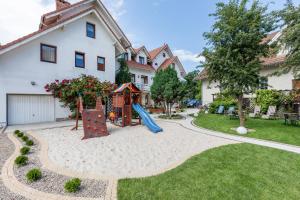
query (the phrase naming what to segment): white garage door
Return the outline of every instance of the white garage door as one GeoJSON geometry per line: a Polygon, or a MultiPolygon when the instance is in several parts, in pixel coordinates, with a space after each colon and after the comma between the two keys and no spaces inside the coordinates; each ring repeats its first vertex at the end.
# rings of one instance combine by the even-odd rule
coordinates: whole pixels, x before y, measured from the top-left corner
{"type": "Polygon", "coordinates": [[[8,95],[8,123],[9,125],[20,124],[25,124],[45,122],[50,122],[55,120],[55,110],[54,99],[52,96],[44,95],[8,95]]]}

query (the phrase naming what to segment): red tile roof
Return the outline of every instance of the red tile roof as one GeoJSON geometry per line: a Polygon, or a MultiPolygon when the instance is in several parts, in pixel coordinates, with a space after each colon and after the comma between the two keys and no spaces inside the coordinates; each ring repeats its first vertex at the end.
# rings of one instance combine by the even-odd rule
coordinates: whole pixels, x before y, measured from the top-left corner
{"type": "Polygon", "coordinates": [[[169,58],[164,61],[160,66],[158,69],[165,69],[170,66],[170,65],[174,63],[174,62],[177,57],[176,55],[175,57],[169,58]]]}
{"type": "MultiPolygon", "coordinates": [[[[275,56],[266,58],[262,58],[260,59],[262,63],[263,68],[264,67],[273,66],[279,65],[285,62],[286,57],[285,55],[281,55],[279,56],[275,56]]],[[[207,69],[206,71],[205,69],[201,71],[196,78],[196,80],[202,80],[208,78],[208,74],[207,69]]]]}
{"type": "Polygon", "coordinates": [[[275,32],[269,34],[263,39],[261,43],[267,43],[271,41],[279,32],[279,31],[275,32]]]}
{"type": "Polygon", "coordinates": [[[127,61],[128,66],[129,68],[133,68],[145,70],[150,71],[155,71],[155,69],[150,65],[145,65],[135,62],[137,61],[130,60],[132,61],[127,61]]]}
{"type": "Polygon", "coordinates": [[[167,47],[169,46],[166,44],[164,44],[164,45],[158,48],[154,49],[149,52],[150,56],[151,61],[152,60],[163,50],[167,47]]]}
{"type": "Polygon", "coordinates": [[[261,61],[263,66],[271,66],[281,64],[285,62],[286,57],[285,55],[281,55],[279,56],[275,56],[266,58],[262,58],[261,61]]]}
{"type": "Polygon", "coordinates": [[[67,17],[62,20],[55,22],[57,23],[52,23],[52,24],[45,27],[44,28],[34,32],[22,37],[15,40],[4,45],[0,46],[0,50],[2,50],[6,48],[10,47],[21,42],[25,41],[25,40],[30,38],[51,28],[52,28],[67,21],[82,14],[91,10],[95,8],[93,7],[88,7],[88,8],[83,10],[80,12],[74,14],[67,17]]]}

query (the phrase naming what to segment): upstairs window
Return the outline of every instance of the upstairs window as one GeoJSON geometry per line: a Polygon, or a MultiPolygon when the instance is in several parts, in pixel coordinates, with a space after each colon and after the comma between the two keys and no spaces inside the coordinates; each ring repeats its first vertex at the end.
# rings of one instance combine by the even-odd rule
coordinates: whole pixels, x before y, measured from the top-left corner
{"type": "Polygon", "coordinates": [[[166,56],[166,54],[164,52],[163,55],[164,59],[166,56]]]}
{"type": "Polygon", "coordinates": [[[97,60],[97,69],[100,71],[105,71],[105,58],[103,57],[99,57],[98,55],[97,60]]]}
{"type": "Polygon", "coordinates": [[[135,75],[136,74],[131,74],[131,82],[134,83],[135,83],[136,80],[135,75]]]}
{"type": "Polygon", "coordinates": [[[143,85],[144,84],[148,84],[148,76],[146,76],[142,75],[141,77],[143,85]]]}
{"type": "Polygon", "coordinates": [[[87,37],[94,38],[95,38],[95,34],[96,36],[95,31],[95,25],[91,23],[87,22],[86,27],[86,33],[87,37]]]}
{"type": "Polygon", "coordinates": [[[260,77],[259,84],[259,89],[264,90],[268,89],[268,78],[266,77],[260,77]]]}
{"type": "Polygon", "coordinates": [[[129,60],[129,57],[128,53],[124,53],[124,60],[127,61],[129,60]]]}
{"type": "Polygon", "coordinates": [[[43,44],[41,44],[40,49],[40,60],[44,62],[55,63],[57,62],[57,47],[55,46],[43,44]]]}
{"type": "Polygon", "coordinates": [[[145,58],[141,56],[139,56],[139,63],[144,65],[145,63],[145,58]]]}
{"type": "Polygon", "coordinates": [[[75,67],[81,68],[85,68],[85,54],[80,52],[75,52],[75,67]]]}

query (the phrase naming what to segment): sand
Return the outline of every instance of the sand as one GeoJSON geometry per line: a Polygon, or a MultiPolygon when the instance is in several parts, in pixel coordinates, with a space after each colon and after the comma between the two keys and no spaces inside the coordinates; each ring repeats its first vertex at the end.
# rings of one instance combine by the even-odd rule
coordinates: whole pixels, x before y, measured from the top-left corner
{"type": "Polygon", "coordinates": [[[217,147],[223,145],[234,143],[233,141],[216,137],[200,134],[192,131],[183,127],[178,124],[162,121],[157,122],[164,130],[162,133],[156,134],[151,133],[145,126],[138,126],[121,128],[108,124],[109,131],[111,135],[107,137],[97,138],[86,140],[81,140],[83,133],[82,129],[75,131],[70,131],[70,127],[34,131],[47,141],[49,146],[48,153],[50,161],[57,165],[74,171],[83,173],[86,172],[105,177],[118,178],[144,177],[158,174],[176,166],[192,156],[211,148],[217,147]]]}

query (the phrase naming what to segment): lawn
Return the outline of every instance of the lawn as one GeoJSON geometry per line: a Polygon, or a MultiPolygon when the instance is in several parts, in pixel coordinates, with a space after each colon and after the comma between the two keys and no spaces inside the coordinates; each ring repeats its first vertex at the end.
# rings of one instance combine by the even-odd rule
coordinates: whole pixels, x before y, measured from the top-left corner
{"type": "MultiPolygon", "coordinates": [[[[300,126],[297,127],[284,125],[284,121],[280,120],[273,120],[251,119],[247,119],[246,124],[247,128],[256,130],[244,136],[255,138],[275,141],[278,142],[300,146],[300,126]]],[[[222,132],[232,134],[238,134],[233,130],[230,129],[239,127],[239,120],[230,120],[228,116],[224,115],[208,114],[200,114],[195,120],[195,124],[199,126],[204,128],[222,132]]]]}
{"type": "Polygon", "coordinates": [[[118,200],[178,200],[211,199],[215,200],[238,199],[262,199],[266,200],[299,199],[300,195],[300,156],[296,154],[279,150],[244,143],[244,144],[229,145],[209,150],[191,158],[182,165],[172,170],[160,175],[152,177],[137,179],[128,179],[120,180],[118,184],[118,200]]]}

